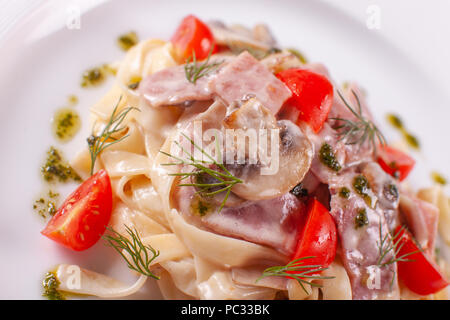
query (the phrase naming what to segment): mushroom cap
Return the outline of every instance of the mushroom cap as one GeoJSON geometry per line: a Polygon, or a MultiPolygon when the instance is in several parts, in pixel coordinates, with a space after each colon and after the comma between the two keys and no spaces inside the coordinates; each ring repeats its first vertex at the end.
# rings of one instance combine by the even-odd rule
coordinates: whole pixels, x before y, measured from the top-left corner
{"type": "MultiPolygon", "coordinates": [[[[228,128],[247,130],[252,129],[258,131],[257,159],[252,159],[251,146],[245,146],[245,161],[239,157],[231,164],[227,158],[226,168],[236,177],[245,182],[237,184],[231,189],[233,193],[246,200],[258,200],[274,198],[286,193],[302,181],[311,165],[313,154],[313,145],[300,128],[289,120],[276,121],[275,117],[257,100],[252,98],[224,119],[224,125],[228,128]],[[258,135],[261,129],[266,129],[267,136],[258,135]]],[[[242,138],[244,131],[241,131],[236,139],[242,138]]]]}

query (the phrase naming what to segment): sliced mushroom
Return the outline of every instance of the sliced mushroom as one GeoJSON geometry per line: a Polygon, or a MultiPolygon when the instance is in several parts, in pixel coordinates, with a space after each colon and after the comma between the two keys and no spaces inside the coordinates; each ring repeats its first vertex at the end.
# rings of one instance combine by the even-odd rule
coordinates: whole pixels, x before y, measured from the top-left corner
{"type": "Polygon", "coordinates": [[[252,28],[253,38],[256,40],[266,44],[270,46],[271,47],[275,47],[277,44],[276,40],[270,31],[270,30],[267,25],[263,24],[257,24],[252,28]]]}
{"type": "Polygon", "coordinates": [[[288,51],[284,51],[272,54],[261,60],[260,62],[265,65],[268,69],[274,73],[280,72],[280,71],[292,68],[300,68],[304,66],[304,65],[297,56],[292,53],[288,51]]]}
{"type": "Polygon", "coordinates": [[[236,184],[231,191],[240,197],[249,200],[257,200],[274,198],[287,193],[302,180],[310,167],[313,155],[313,147],[311,143],[298,126],[287,120],[276,121],[273,115],[257,100],[253,98],[229,115],[224,121],[225,127],[235,129],[252,130],[267,129],[268,147],[267,153],[271,158],[269,163],[265,163],[261,157],[264,148],[261,144],[261,139],[258,140],[258,159],[256,163],[250,161],[249,150],[246,145],[246,155],[245,162],[241,164],[237,160],[233,163],[229,163],[229,159],[225,160],[227,169],[235,176],[245,182],[236,184]],[[278,133],[275,138],[278,143],[278,148],[272,151],[271,136],[271,129],[279,129],[278,133]],[[270,172],[269,167],[275,168],[275,171],[270,172]]]}
{"type": "Polygon", "coordinates": [[[214,38],[217,44],[229,46],[230,47],[242,51],[247,49],[267,52],[271,47],[269,44],[256,40],[242,32],[237,32],[228,28],[215,24],[210,23],[209,26],[214,36],[214,38]]]}
{"type": "Polygon", "coordinates": [[[273,129],[278,128],[277,122],[275,118],[269,110],[262,105],[260,101],[255,98],[250,98],[245,101],[241,107],[237,109],[232,112],[224,119],[223,123],[226,128],[233,129],[245,129],[249,128],[254,129],[273,129]]]}
{"type": "MultiPolygon", "coordinates": [[[[208,191],[208,193],[217,191],[223,188],[223,186],[219,186],[217,187],[211,187],[205,190],[201,190],[197,188],[196,189],[199,195],[205,199],[209,202],[217,206],[217,207],[223,205],[224,203],[224,207],[237,207],[243,205],[247,200],[243,199],[239,197],[235,194],[231,192],[228,196],[226,192],[222,192],[218,193],[213,196],[205,196],[204,193],[208,191]],[[225,197],[227,197],[226,200],[225,202],[225,197]]],[[[192,177],[191,179],[191,183],[195,183],[212,184],[220,182],[213,177],[207,174],[201,173],[200,174],[192,177]]]]}

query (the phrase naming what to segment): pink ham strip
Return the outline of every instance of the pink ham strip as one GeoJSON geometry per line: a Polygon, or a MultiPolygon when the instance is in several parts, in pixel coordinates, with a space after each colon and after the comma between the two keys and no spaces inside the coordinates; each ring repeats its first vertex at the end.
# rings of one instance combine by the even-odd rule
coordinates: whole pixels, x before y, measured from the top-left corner
{"type": "Polygon", "coordinates": [[[195,84],[189,82],[186,78],[184,65],[168,68],[151,75],[143,79],[139,87],[139,92],[152,106],[156,107],[164,105],[174,105],[189,101],[196,101],[209,100],[217,96],[221,98],[229,104],[235,101],[240,101],[247,95],[254,95],[266,107],[275,115],[284,103],[291,95],[291,91],[262,64],[247,52],[244,52],[237,57],[221,57],[214,60],[222,59],[223,63],[220,67],[211,74],[198,79],[195,84]]]}
{"type": "MultiPolygon", "coordinates": [[[[353,299],[359,300],[376,299],[385,299],[398,297],[398,285],[396,279],[396,272],[397,268],[395,263],[384,266],[379,266],[378,261],[380,254],[379,248],[380,238],[380,223],[381,225],[381,237],[384,238],[389,230],[383,210],[377,205],[373,208],[369,207],[363,199],[353,191],[348,199],[343,198],[339,194],[340,189],[345,186],[351,190],[354,177],[359,174],[355,169],[351,169],[346,172],[341,174],[339,179],[334,182],[330,183],[331,203],[331,213],[336,223],[342,247],[342,260],[351,280],[353,299]],[[355,218],[361,209],[365,209],[368,217],[368,224],[359,228],[355,228],[355,218]],[[366,279],[372,274],[379,276],[378,287],[375,278],[370,282],[375,285],[370,287],[366,279]]],[[[382,262],[388,262],[392,257],[392,251],[386,255],[382,262]]]]}
{"type": "Polygon", "coordinates": [[[209,88],[210,77],[203,77],[197,80],[195,84],[189,82],[186,77],[184,67],[185,65],[168,68],[153,74],[143,79],[140,84],[139,89],[140,94],[154,107],[165,105],[176,105],[188,101],[200,101],[212,99],[213,95],[209,88]]]}
{"type": "Polygon", "coordinates": [[[402,194],[400,200],[400,211],[412,233],[422,248],[432,256],[434,255],[435,238],[436,238],[438,223],[439,211],[437,207],[432,204],[417,198],[414,196],[406,194],[402,194]]]}
{"type": "Polygon", "coordinates": [[[283,104],[291,95],[290,90],[278,79],[261,63],[250,54],[245,51],[221,70],[218,74],[217,78],[213,79],[211,83],[211,87],[214,92],[229,104],[235,101],[239,101],[249,94],[253,94],[260,102],[274,114],[277,114],[283,104]]]}
{"type": "Polygon", "coordinates": [[[251,202],[247,202],[237,207],[226,207],[220,213],[214,212],[209,213],[205,216],[201,217],[191,212],[191,203],[195,190],[190,187],[181,187],[176,193],[179,209],[186,219],[193,223],[223,235],[246,240],[252,242],[272,247],[287,255],[292,255],[296,249],[298,229],[303,214],[304,204],[293,195],[289,193],[277,198],[266,200],[251,202]]]}

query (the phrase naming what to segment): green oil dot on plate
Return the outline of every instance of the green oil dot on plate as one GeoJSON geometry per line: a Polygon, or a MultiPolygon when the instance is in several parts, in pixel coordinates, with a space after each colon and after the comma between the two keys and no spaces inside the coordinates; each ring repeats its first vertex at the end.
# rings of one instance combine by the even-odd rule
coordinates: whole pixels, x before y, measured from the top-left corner
{"type": "Polygon", "coordinates": [[[53,133],[57,140],[62,142],[66,142],[70,140],[74,137],[81,127],[81,120],[77,112],[70,108],[61,108],[56,111],[52,120],[52,129],[53,133]]]}
{"type": "Polygon", "coordinates": [[[388,114],[387,113],[386,118],[389,124],[393,126],[394,128],[399,129],[403,129],[404,127],[403,122],[400,118],[400,117],[394,114],[388,114]]]}
{"type": "Polygon", "coordinates": [[[439,173],[435,171],[434,170],[431,174],[431,177],[434,182],[441,185],[446,185],[447,183],[447,181],[445,177],[439,173]]]}

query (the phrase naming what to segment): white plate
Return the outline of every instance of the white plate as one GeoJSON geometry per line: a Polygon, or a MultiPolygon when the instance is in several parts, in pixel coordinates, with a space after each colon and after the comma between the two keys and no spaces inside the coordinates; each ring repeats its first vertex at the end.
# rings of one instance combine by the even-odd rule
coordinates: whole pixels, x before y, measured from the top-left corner
{"type": "MultiPolygon", "coordinates": [[[[21,20],[20,24],[9,32],[0,49],[0,175],[1,179],[0,266],[0,298],[40,298],[41,290],[40,282],[45,272],[58,263],[76,263],[96,271],[117,275],[126,282],[134,280],[115,259],[115,253],[99,244],[84,253],[74,253],[59,246],[39,234],[45,223],[32,211],[32,202],[43,187],[38,170],[50,145],[57,145],[68,157],[84,145],[90,129],[86,124],[89,106],[107,91],[109,83],[97,89],[82,90],[79,86],[81,72],[89,67],[112,61],[124,56],[115,43],[117,35],[135,29],[141,38],[156,37],[168,39],[182,17],[189,13],[194,13],[204,19],[221,19],[229,23],[241,23],[249,26],[262,21],[269,25],[282,46],[294,46],[300,48],[313,61],[325,62],[337,81],[356,80],[368,91],[372,110],[388,137],[395,140],[400,137],[385,124],[384,115],[393,111],[402,115],[407,125],[422,140],[422,152],[415,155],[419,163],[411,178],[415,186],[431,185],[429,174],[431,169],[436,168],[450,178],[448,139],[448,121],[450,114],[444,93],[437,91],[421,70],[381,37],[334,8],[313,0],[303,1],[182,1],[163,2],[138,0],[133,2],[117,1],[88,1],[80,1],[82,11],[89,9],[81,16],[81,28],[70,30],[65,25],[68,18],[67,5],[59,1],[41,6],[21,20]],[[64,105],[69,94],[75,94],[81,99],[77,107],[84,122],[82,132],[69,144],[60,146],[52,138],[49,121],[55,109],[64,105]]],[[[160,297],[151,281],[145,292],[134,297],[160,297]]]]}

